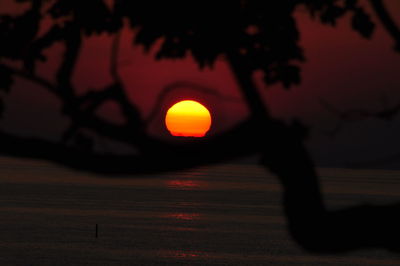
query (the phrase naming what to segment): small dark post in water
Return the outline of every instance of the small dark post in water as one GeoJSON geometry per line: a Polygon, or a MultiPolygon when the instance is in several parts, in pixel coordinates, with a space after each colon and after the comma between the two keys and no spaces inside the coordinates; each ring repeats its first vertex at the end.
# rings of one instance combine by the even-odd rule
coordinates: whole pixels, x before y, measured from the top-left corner
{"type": "Polygon", "coordinates": [[[95,237],[98,238],[98,224],[96,224],[95,237]]]}

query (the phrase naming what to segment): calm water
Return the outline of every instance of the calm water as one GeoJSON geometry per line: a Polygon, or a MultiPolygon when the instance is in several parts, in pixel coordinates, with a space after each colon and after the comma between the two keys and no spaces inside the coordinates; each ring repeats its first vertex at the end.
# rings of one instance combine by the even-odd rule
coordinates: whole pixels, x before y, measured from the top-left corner
{"type": "MultiPolygon", "coordinates": [[[[185,172],[146,176],[107,178],[76,172],[44,162],[1,158],[0,163],[0,265],[400,265],[400,256],[383,250],[365,250],[332,256],[322,256],[310,255],[294,244],[287,233],[281,207],[280,188],[274,177],[263,169],[253,165],[225,165],[199,168],[185,172]],[[96,225],[98,223],[98,237],[96,238],[96,225]]],[[[327,203],[332,209],[364,202],[387,203],[400,200],[400,171],[321,169],[322,183],[327,203]]]]}

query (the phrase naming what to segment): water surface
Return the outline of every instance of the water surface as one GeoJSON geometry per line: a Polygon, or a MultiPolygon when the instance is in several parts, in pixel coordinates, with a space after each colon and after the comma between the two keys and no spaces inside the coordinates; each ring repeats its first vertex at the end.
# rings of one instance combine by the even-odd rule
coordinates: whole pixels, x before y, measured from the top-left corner
{"type": "MultiPolygon", "coordinates": [[[[258,166],[233,164],[197,168],[193,170],[156,175],[128,176],[107,178],[63,168],[48,162],[0,158],[0,265],[400,265],[400,255],[376,249],[356,251],[345,254],[324,256],[312,255],[304,251],[293,242],[287,232],[281,206],[281,189],[275,177],[258,166]],[[96,239],[96,223],[98,227],[98,236],[96,239]]],[[[400,200],[400,171],[328,169],[319,169],[323,189],[328,207],[335,209],[360,203],[388,203],[400,200]]]]}

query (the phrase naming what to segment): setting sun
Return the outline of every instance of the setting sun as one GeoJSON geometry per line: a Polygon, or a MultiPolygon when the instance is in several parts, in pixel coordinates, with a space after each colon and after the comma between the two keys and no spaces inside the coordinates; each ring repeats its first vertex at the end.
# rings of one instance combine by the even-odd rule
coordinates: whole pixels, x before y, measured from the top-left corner
{"type": "Polygon", "coordinates": [[[199,103],[195,101],[189,100],[185,100],[177,103],[170,107],[166,115],[165,120],[166,126],[167,128],[173,136],[196,137],[203,137],[207,133],[210,128],[211,124],[211,117],[210,113],[206,107],[199,103]]]}

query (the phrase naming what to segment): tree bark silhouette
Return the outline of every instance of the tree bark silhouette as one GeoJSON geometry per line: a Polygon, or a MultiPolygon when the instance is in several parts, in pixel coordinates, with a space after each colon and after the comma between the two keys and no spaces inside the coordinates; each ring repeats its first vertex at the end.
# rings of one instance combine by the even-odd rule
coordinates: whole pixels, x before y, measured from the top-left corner
{"type": "Polygon", "coordinates": [[[370,0],[370,2],[377,16],[390,36],[394,39],[395,43],[395,50],[400,53],[400,28],[399,28],[391,17],[385,6],[382,1],[383,0],[370,0]]]}
{"type": "Polygon", "coordinates": [[[259,131],[266,136],[262,144],[261,153],[261,164],[274,173],[281,182],[283,191],[283,202],[289,230],[293,238],[304,248],[312,252],[325,253],[343,252],[363,248],[385,248],[391,251],[399,251],[400,227],[400,217],[398,213],[400,209],[400,203],[384,206],[374,206],[370,205],[358,206],[337,211],[331,211],[326,208],[321,192],[317,174],[312,160],[303,144],[303,137],[288,126],[269,117],[251,77],[250,73],[236,56],[232,56],[229,61],[236,76],[248,105],[254,115],[260,123],[259,131]]]}

